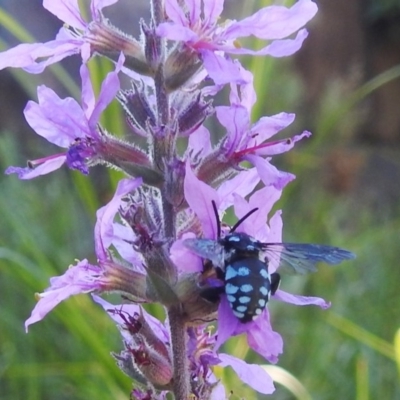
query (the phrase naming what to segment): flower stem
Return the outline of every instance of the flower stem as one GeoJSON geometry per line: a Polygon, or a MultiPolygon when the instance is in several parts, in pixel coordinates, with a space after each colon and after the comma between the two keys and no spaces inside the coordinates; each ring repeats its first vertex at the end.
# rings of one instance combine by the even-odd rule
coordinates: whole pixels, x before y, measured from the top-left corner
{"type": "Polygon", "coordinates": [[[188,400],[190,393],[190,388],[188,371],[186,341],[187,340],[186,333],[186,327],[181,313],[178,307],[172,307],[168,312],[170,331],[174,372],[173,377],[173,389],[175,400],[188,400]]]}
{"type": "Polygon", "coordinates": [[[156,24],[157,25],[163,21],[164,10],[163,1],[164,0],[151,0],[151,10],[152,16],[156,24]]]}

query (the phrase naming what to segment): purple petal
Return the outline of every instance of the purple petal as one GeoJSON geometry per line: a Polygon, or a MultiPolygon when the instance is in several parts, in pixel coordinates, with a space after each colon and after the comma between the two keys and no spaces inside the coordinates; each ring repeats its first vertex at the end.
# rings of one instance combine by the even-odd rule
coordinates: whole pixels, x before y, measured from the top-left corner
{"type": "MultiPolygon", "coordinates": [[[[282,210],[277,210],[274,214],[269,220],[269,227],[267,234],[264,236],[261,235],[257,238],[261,241],[269,243],[282,243],[282,233],[283,223],[281,215],[282,215],[282,210]]],[[[268,267],[269,273],[273,273],[279,268],[280,262],[279,257],[273,257],[269,262],[268,267]]]]}
{"type": "Polygon", "coordinates": [[[255,154],[265,156],[270,156],[283,153],[288,151],[292,149],[296,143],[304,138],[307,138],[311,136],[311,133],[305,130],[302,134],[294,136],[293,138],[282,140],[272,143],[266,143],[265,146],[260,145],[255,152],[255,154]]]}
{"type": "Polygon", "coordinates": [[[187,0],[185,1],[188,13],[188,17],[189,21],[193,23],[199,21],[201,17],[201,13],[202,3],[197,0],[187,0]]]}
{"type": "Polygon", "coordinates": [[[224,0],[203,0],[204,18],[204,23],[207,27],[208,26],[215,23],[218,19],[222,13],[224,4],[224,0]]]}
{"type": "Polygon", "coordinates": [[[324,300],[324,299],[317,297],[313,297],[301,296],[288,293],[283,291],[279,289],[273,297],[274,299],[300,306],[309,305],[314,305],[318,306],[323,309],[328,309],[331,305],[331,303],[324,300]]]}
{"type": "Polygon", "coordinates": [[[229,339],[237,334],[238,331],[239,333],[242,325],[243,325],[234,315],[226,297],[222,295],[218,310],[218,328],[217,339],[215,345],[215,350],[216,350],[229,339]]]}
{"type": "Polygon", "coordinates": [[[225,180],[217,190],[219,196],[222,200],[220,207],[221,211],[226,209],[233,204],[234,199],[233,196],[235,194],[245,197],[253,191],[260,181],[260,177],[259,176],[256,168],[252,168],[241,172],[233,178],[229,180],[225,180]]]}
{"type": "Polygon", "coordinates": [[[165,22],[160,24],[156,29],[156,34],[160,36],[168,39],[174,41],[180,41],[188,43],[196,43],[199,39],[198,35],[193,31],[189,28],[182,25],[167,23],[169,22],[165,22]]]}
{"type": "Polygon", "coordinates": [[[81,18],[78,2],[77,0],[64,0],[60,1],[48,0],[43,0],[43,7],[59,18],[63,22],[75,28],[82,30],[86,29],[86,22],[81,18]]]}
{"type": "Polygon", "coordinates": [[[265,222],[269,213],[277,200],[280,198],[282,191],[272,186],[268,186],[257,191],[251,196],[249,202],[243,199],[241,196],[235,195],[234,200],[235,213],[238,218],[240,218],[252,210],[258,208],[257,212],[249,216],[240,226],[237,231],[245,232],[261,241],[269,241],[269,232],[268,227],[265,222]]]}
{"type": "Polygon", "coordinates": [[[86,118],[88,121],[95,107],[96,101],[95,95],[91,81],[90,76],[90,72],[85,62],[84,64],[81,65],[80,70],[81,84],[82,88],[81,99],[82,108],[84,112],[86,118]]]}
{"type": "Polygon", "coordinates": [[[241,144],[247,136],[247,132],[250,124],[249,115],[246,109],[240,106],[220,106],[216,108],[216,114],[219,121],[225,128],[227,131],[226,139],[223,145],[226,156],[231,156],[236,151],[241,150],[241,144]]]}
{"type": "Polygon", "coordinates": [[[210,77],[214,80],[215,84],[220,85],[231,83],[244,84],[248,83],[249,75],[245,73],[239,62],[223,56],[212,51],[206,50],[202,50],[201,55],[204,67],[207,71],[210,77]]]}
{"type": "Polygon", "coordinates": [[[282,338],[278,333],[273,331],[270,322],[268,309],[265,309],[262,315],[255,320],[252,328],[247,331],[247,339],[250,347],[270,362],[275,364],[278,360],[278,356],[283,352],[283,342],[282,338]]]}
{"type": "Polygon", "coordinates": [[[263,142],[287,127],[293,122],[295,118],[295,114],[291,113],[285,113],[283,112],[272,116],[264,117],[260,118],[251,128],[251,132],[257,133],[256,139],[259,144],[263,142]]]}
{"type": "Polygon", "coordinates": [[[51,89],[41,84],[38,88],[38,96],[39,104],[30,100],[24,110],[24,114],[29,125],[34,129],[36,133],[45,138],[50,142],[64,148],[68,148],[73,140],[80,137],[83,138],[89,134],[88,125],[87,127],[86,119],[80,106],[73,98],[60,99],[56,93],[51,89]]]}
{"type": "Polygon", "coordinates": [[[182,238],[174,242],[170,249],[170,257],[173,262],[178,268],[179,273],[201,272],[203,269],[203,263],[201,258],[197,256],[186,247],[182,242],[186,239],[191,239],[195,238],[195,235],[191,233],[187,233],[182,236],[182,238]]]}
{"type": "Polygon", "coordinates": [[[278,209],[269,221],[269,225],[270,229],[268,238],[268,242],[275,243],[281,243],[282,241],[282,233],[283,223],[281,215],[282,215],[282,211],[278,209]]]}
{"type": "Polygon", "coordinates": [[[75,266],[69,268],[63,276],[54,277],[50,279],[50,287],[46,289],[43,293],[39,294],[40,299],[33,310],[30,317],[25,323],[26,332],[30,325],[41,320],[55,307],[61,302],[71,296],[81,293],[87,293],[96,290],[101,289],[101,283],[100,278],[102,274],[102,271],[100,267],[89,264],[87,260],[83,260],[75,266]]]}
{"type": "Polygon", "coordinates": [[[79,49],[80,41],[68,40],[53,40],[45,43],[21,44],[15,47],[0,53],[0,70],[7,67],[22,68],[31,73],[40,73],[44,70],[46,66],[62,59],[71,54],[75,54],[79,49]],[[44,59],[44,61],[36,62],[37,59],[44,59]]]}
{"type": "Polygon", "coordinates": [[[125,322],[121,316],[121,313],[125,313],[132,316],[136,313],[142,314],[149,325],[158,338],[165,343],[169,343],[169,336],[168,332],[166,328],[159,320],[148,313],[141,306],[133,304],[127,304],[115,305],[108,302],[102,298],[92,293],[93,300],[98,304],[105,310],[112,320],[113,320],[119,325],[125,325],[125,322]],[[116,310],[121,312],[112,312],[116,310]]]}
{"type": "MultiPolygon", "coordinates": [[[[81,48],[84,43],[82,38],[71,38],[63,40],[54,40],[43,44],[43,46],[33,53],[32,56],[34,60],[41,60],[25,66],[22,68],[26,71],[33,74],[38,74],[44,71],[44,69],[48,66],[58,62],[71,55],[78,54],[81,48]]],[[[61,29],[65,31],[64,27],[61,29]]]]}
{"type": "MultiPolygon", "coordinates": [[[[141,255],[133,249],[132,243],[137,237],[134,233],[130,227],[116,223],[114,223],[112,227],[112,236],[108,235],[104,240],[114,246],[118,253],[122,259],[130,264],[135,271],[139,271],[144,273],[143,263],[143,259],[141,255]]],[[[103,241],[103,248],[107,248],[106,247],[103,241]]]]}
{"type": "Polygon", "coordinates": [[[236,138],[237,136],[236,143],[241,139],[241,135],[247,130],[250,124],[249,115],[247,111],[244,107],[238,106],[217,106],[216,109],[216,114],[219,121],[232,136],[236,138]]]}
{"type": "Polygon", "coordinates": [[[215,217],[212,206],[212,201],[216,202],[217,208],[219,205],[219,200],[217,192],[214,189],[198,179],[191,170],[189,163],[186,164],[186,173],[184,183],[184,189],[185,197],[190,207],[197,216],[202,226],[203,233],[205,238],[213,239],[217,238],[216,224],[215,217]]]}
{"type": "Polygon", "coordinates": [[[38,177],[39,176],[47,174],[56,170],[60,168],[65,162],[67,156],[63,155],[59,155],[50,157],[45,161],[33,169],[28,167],[24,168],[16,167],[8,167],[5,172],[8,176],[8,174],[16,173],[19,179],[26,180],[38,177]]]}
{"type": "Polygon", "coordinates": [[[177,0],[165,0],[165,11],[170,20],[176,23],[177,24],[184,25],[188,22],[185,15],[177,0]]]}
{"type": "Polygon", "coordinates": [[[125,58],[122,52],[120,55],[114,71],[109,72],[106,77],[103,81],[101,86],[100,93],[97,100],[94,108],[91,113],[90,118],[87,115],[91,129],[94,130],[99,120],[100,115],[111,102],[115,97],[120,87],[118,75],[122,67],[125,58]]]}
{"type": "Polygon", "coordinates": [[[269,161],[262,158],[258,156],[249,154],[242,158],[252,163],[257,169],[261,179],[266,186],[272,185],[280,190],[284,188],[289,182],[296,178],[294,175],[286,172],[280,171],[275,167],[269,163],[269,161]]]}
{"type": "Polygon", "coordinates": [[[220,365],[224,367],[228,366],[232,367],[240,379],[245,383],[250,386],[257,391],[264,394],[269,394],[274,393],[275,389],[272,378],[268,374],[261,366],[253,364],[249,364],[244,361],[230,355],[224,354],[218,354],[221,361],[220,365]]]}
{"type": "Polygon", "coordinates": [[[143,179],[139,178],[134,179],[124,179],[120,181],[113,197],[108,204],[99,209],[96,215],[97,219],[95,227],[95,244],[97,257],[100,259],[107,259],[107,248],[111,243],[114,235],[113,224],[114,219],[121,205],[121,200],[125,195],[134,190],[141,185],[143,179]]]}
{"type": "MultiPolygon", "coordinates": [[[[277,188],[273,186],[269,186],[261,189],[257,191],[250,197],[249,202],[249,209],[258,208],[257,214],[260,215],[262,220],[265,221],[272,208],[275,204],[280,198],[282,194],[282,190],[277,188]]],[[[253,226],[257,223],[255,222],[253,226]]]]}
{"type": "Polygon", "coordinates": [[[91,0],[91,8],[92,18],[95,20],[99,20],[101,17],[101,13],[102,9],[106,7],[116,3],[118,0],[91,0]]]}
{"type": "Polygon", "coordinates": [[[221,45],[217,47],[222,51],[227,52],[231,54],[244,54],[258,56],[287,57],[291,55],[298,51],[301,47],[304,41],[308,37],[308,33],[306,29],[301,29],[297,34],[294,39],[290,39],[274,40],[273,42],[259,50],[253,50],[243,47],[239,48],[226,45],[221,45]]]}
{"type": "Polygon", "coordinates": [[[59,18],[62,21],[75,28],[83,30],[85,29],[87,24],[81,17],[78,2],[77,0],[61,0],[63,1],[55,0],[43,0],[43,7],[59,18]]]}
{"type": "Polygon", "coordinates": [[[296,32],[305,25],[308,21],[312,19],[318,10],[316,4],[309,0],[299,0],[290,9],[282,6],[273,6],[262,8],[251,16],[230,25],[223,34],[226,39],[236,39],[239,37],[246,37],[252,35],[265,40],[280,39],[284,38],[296,32]]]}
{"type": "Polygon", "coordinates": [[[203,159],[207,155],[212,152],[212,144],[210,138],[210,132],[202,124],[197,130],[190,134],[189,139],[188,147],[187,149],[188,153],[194,156],[201,155],[203,159]]]}
{"type": "MultiPolygon", "coordinates": [[[[301,48],[304,41],[308,36],[308,33],[306,29],[301,29],[298,33],[294,39],[275,40],[269,45],[257,51],[247,51],[245,54],[253,55],[264,56],[268,55],[274,57],[284,57],[289,56],[297,52],[301,48]]],[[[234,53],[239,54],[243,54],[239,50],[238,52],[234,51],[234,53]]]]}
{"type": "Polygon", "coordinates": [[[246,83],[238,85],[236,82],[231,83],[230,88],[231,89],[229,97],[230,102],[232,106],[235,105],[245,107],[249,114],[251,114],[252,108],[256,102],[257,96],[254,87],[254,78],[251,72],[246,70],[240,66],[242,76],[246,82],[246,83]]]}
{"type": "Polygon", "coordinates": [[[0,52],[0,70],[7,67],[22,68],[30,65],[34,63],[36,58],[34,54],[39,51],[43,48],[45,48],[45,45],[41,43],[34,43],[32,44],[21,44],[15,47],[2,52],[0,52]]]}

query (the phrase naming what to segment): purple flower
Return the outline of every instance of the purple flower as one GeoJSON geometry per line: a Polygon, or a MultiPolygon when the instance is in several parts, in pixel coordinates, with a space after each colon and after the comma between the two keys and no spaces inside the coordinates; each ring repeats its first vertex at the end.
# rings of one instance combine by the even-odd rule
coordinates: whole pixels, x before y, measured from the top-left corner
{"type": "Polygon", "coordinates": [[[135,235],[131,228],[114,220],[119,211],[125,206],[124,197],[138,188],[143,181],[139,178],[135,179],[124,179],[120,181],[113,197],[108,204],[101,208],[97,212],[97,220],[95,228],[95,246],[98,259],[108,259],[108,248],[112,246],[116,249],[123,260],[130,263],[135,270],[139,271],[143,271],[142,264],[143,260],[139,253],[134,250],[132,244],[135,240],[135,235]]]}
{"type": "Polygon", "coordinates": [[[98,258],[98,265],[94,265],[85,260],[79,262],[74,266],[70,266],[64,274],[50,279],[50,287],[37,296],[39,300],[30,317],[25,323],[26,329],[32,324],[41,320],[55,307],[62,301],[73,295],[82,293],[97,292],[123,291],[133,294],[146,301],[145,275],[140,272],[142,268],[136,268],[133,264],[131,269],[121,266],[111,259],[107,249],[111,242],[110,238],[113,237],[113,221],[116,210],[121,203],[121,199],[130,192],[135,190],[141,185],[141,178],[121,180],[114,196],[109,204],[98,210],[95,231],[95,240],[96,254],[98,258]]]}
{"type": "Polygon", "coordinates": [[[317,6],[311,0],[300,0],[290,8],[279,6],[272,6],[263,8],[251,16],[239,21],[231,21],[224,24],[217,24],[223,9],[224,0],[218,0],[186,1],[187,13],[181,8],[177,0],[166,0],[165,5],[167,15],[171,21],[158,25],[156,32],[161,36],[176,41],[181,41],[200,55],[204,65],[210,75],[216,83],[221,84],[232,82],[246,82],[245,78],[240,72],[239,66],[231,60],[218,53],[219,52],[234,54],[269,55],[279,57],[291,55],[299,49],[307,35],[307,31],[301,28],[317,13],[317,6]],[[237,43],[237,38],[252,36],[271,42],[260,50],[253,50],[240,47],[237,43]],[[297,32],[295,39],[284,39],[297,32]]]}
{"type": "Polygon", "coordinates": [[[263,117],[256,123],[251,125],[250,120],[250,116],[245,107],[233,105],[229,107],[221,106],[216,108],[216,112],[219,122],[226,128],[227,134],[217,151],[230,161],[236,164],[245,160],[250,162],[256,167],[261,178],[266,186],[273,184],[278,187],[282,188],[295,177],[291,174],[279,171],[273,166],[262,156],[271,156],[289,151],[294,145],[298,141],[312,134],[306,131],[289,139],[280,140],[272,142],[266,142],[266,140],[291,124],[294,119],[294,114],[281,113],[270,117],[263,117]]]}
{"type": "MultiPolygon", "coordinates": [[[[0,53],[0,70],[7,67],[22,68],[28,72],[37,74],[42,72],[47,66],[55,63],[69,56],[80,52],[84,53],[91,50],[88,49],[90,42],[86,36],[89,32],[89,26],[91,25],[84,21],[80,14],[79,6],[77,0],[43,0],[43,7],[56,16],[69,26],[63,26],[55,39],[45,43],[21,44],[13,48],[0,53]]],[[[90,8],[93,21],[100,21],[102,17],[101,12],[102,8],[114,4],[118,0],[92,0],[90,8]]]]}
{"type": "MultiPolygon", "coordinates": [[[[234,315],[224,294],[221,299],[218,311],[218,339],[216,343],[217,348],[232,336],[245,333],[250,347],[271,362],[275,363],[283,349],[283,342],[281,336],[272,330],[267,307],[257,319],[245,324],[239,321],[234,315]]],[[[237,232],[244,232],[262,242],[269,243],[280,243],[282,239],[282,226],[281,211],[276,211],[267,224],[265,222],[275,202],[279,199],[282,189],[275,186],[270,185],[253,193],[248,202],[238,194],[232,195],[235,212],[238,218],[246,214],[254,208],[258,208],[257,212],[249,216],[238,228],[237,232]]],[[[198,218],[201,225],[204,238],[217,240],[216,222],[211,202],[214,201],[221,212],[226,210],[220,206],[228,207],[231,203],[222,200],[219,192],[197,179],[191,170],[187,169],[185,180],[185,197],[190,207],[198,218]]],[[[322,308],[329,308],[329,303],[320,298],[293,295],[280,290],[271,298],[299,305],[316,305],[322,308]]],[[[175,263],[183,268],[187,255],[183,252],[175,259],[175,263]]],[[[271,260],[269,264],[269,273],[275,272],[279,265],[279,260],[271,260]]]]}
{"type": "Polygon", "coordinates": [[[20,179],[31,179],[54,171],[66,163],[70,168],[80,170],[83,174],[88,174],[88,166],[94,164],[99,157],[104,153],[104,137],[100,132],[98,126],[100,115],[111,102],[119,89],[118,73],[121,68],[124,59],[122,54],[115,70],[109,73],[103,83],[97,101],[94,95],[87,66],[83,64],[80,69],[82,84],[82,107],[77,101],[70,97],[62,99],[52,90],[43,85],[38,87],[38,103],[29,101],[24,111],[28,124],[40,135],[50,142],[64,148],[68,148],[67,152],[54,155],[44,158],[30,161],[28,168],[10,167],[6,170],[6,174],[17,173],[20,179]]]}
{"type": "Polygon", "coordinates": [[[71,296],[82,293],[86,293],[97,290],[104,290],[107,286],[104,269],[98,266],[90,264],[87,260],[82,260],[76,265],[70,267],[64,275],[56,277],[50,278],[50,287],[42,293],[37,295],[39,300],[32,312],[31,316],[26,320],[25,325],[26,330],[28,330],[28,326],[41,320],[55,307],[61,302],[71,296]]]}
{"type": "Polygon", "coordinates": [[[214,186],[221,176],[225,176],[235,170],[240,169],[240,162],[247,161],[255,166],[260,178],[266,186],[273,185],[280,189],[295,178],[293,174],[280,171],[269,162],[272,156],[286,152],[293,148],[295,144],[302,139],[311,136],[310,132],[306,131],[291,138],[274,141],[267,141],[273,136],[290,125],[294,119],[294,114],[282,113],[268,117],[263,117],[257,122],[251,125],[250,118],[251,107],[246,107],[246,101],[251,104],[247,99],[241,104],[233,104],[229,106],[216,106],[216,116],[226,130],[226,134],[216,147],[212,149],[209,132],[204,127],[190,136],[187,156],[191,161],[192,166],[196,168],[196,176],[203,181],[214,186]]]}
{"type": "MultiPolygon", "coordinates": [[[[261,393],[270,395],[275,389],[271,378],[261,366],[249,364],[244,361],[223,353],[218,354],[213,350],[216,342],[216,337],[203,327],[188,329],[189,337],[187,348],[187,355],[192,381],[199,383],[193,392],[201,398],[207,398],[218,400],[225,398],[225,391],[222,385],[218,384],[211,368],[212,366],[232,367],[242,381],[261,393]],[[211,390],[207,397],[202,390],[211,390]]],[[[154,349],[170,363],[169,352],[170,340],[168,326],[168,320],[163,324],[144,310],[141,306],[132,304],[113,305],[98,296],[92,296],[95,301],[100,304],[117,325],[124,339],[125,347],[135,348],[142,340],[154,349]]],[[[168,367],[160,365],[160,359],[153,357],[150,362],[155,362],[154,367],[159,375],[162,368],[166,369],[168,367]]],[[[126,355],[123,351],[117,359],[121,360],[126,355]]],[[[143,352],[150,352],[150,347],[143,347],[143,352]]],[[[143,365],[138,366],[136,361],[136,366],[143,370],[143,365]]],[[[124,367],[129,368],[126,362],[124,367]]],[[[158,395],[163,397],[163,392],[158,395]]],[[[158,379],[155,375],[152,379],[158,379]]]]}

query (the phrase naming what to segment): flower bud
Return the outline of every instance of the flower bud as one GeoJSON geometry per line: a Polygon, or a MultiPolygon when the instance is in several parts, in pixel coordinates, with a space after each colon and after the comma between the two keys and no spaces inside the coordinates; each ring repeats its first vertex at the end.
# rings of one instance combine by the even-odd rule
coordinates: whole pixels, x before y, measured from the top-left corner
{"type": "Polygon", "coordinates": [[[116,62],[121,52],[123,52],[125,56],[125,61],[124,66],[142,75],[153,76],[154,74],[147,62],[141,45],[138,41],[124,33],[114,26],[105,18],[101,16],[100,20],[92,21],[88,27],[88,31],[86,34],[86,39],[90,44],[92,53],[96,52],[111,59],[116,62]]]}
{"type": "Polygon", "coordinates": [[[197,53],[179,44],[168,56],[165,63],[164,74],[164,80],[167,91],[171,92],[176,90],[187,83],[200,69],[203,66],[198,57],[197,53]]]}
{"type": "Polygon", "coordinates": [[[151,106],[143,86],[136,85],[133,81],[131,90],[121,91],[117,97],[118,100],[123,107],[126,114],[128,124],[134,133],[145,137],[150,135],[148,128],[156,126],[156,118],[153,107],[151,106]]]}
{"type": "Polygon", "coordinates": [[[170,383],[173,376],[173,369],[171,363],[163,356],[158,353],[144,342],[136,348],[128,348],[128,350],[136,367],[153,386],[158,387],[166,387],[170,383]]]}
{"type": "Polygon", "coordinates": [[[176,158],[173,158],[165,168],[166,183],[165,187],[166,187],[165,195],[170,204],[177,208],[184,202],[184,191],[183,187],[185,170],[185,166],[183,162],[176,158]]]}
{"type": "Polygon", "coordinates": [[[141,25],[141,29],[143,33],[145,40],[145,44],[144,49],[146,59],[152,71],[156,71],[158,69],[160,62],[163,50],[161,43],[160,37],[156,35],[155,30],[149,27],[145,24],[143,20],[140,21],[141,25]]]}
{"type": "Polygon", "coordinates": [[[184,92],[181,92],[175,97],[173,105],[178,111],[177,115],[179,131],[179,136],[188,136],[198,128],[204,121],[208,117],[213,113],[213,109],[211,106],[211,102],[205,102],[200,92],[192,94],[188,94],[184,92]],[[179,102],[179,106],[175,105],[179,102]]]}

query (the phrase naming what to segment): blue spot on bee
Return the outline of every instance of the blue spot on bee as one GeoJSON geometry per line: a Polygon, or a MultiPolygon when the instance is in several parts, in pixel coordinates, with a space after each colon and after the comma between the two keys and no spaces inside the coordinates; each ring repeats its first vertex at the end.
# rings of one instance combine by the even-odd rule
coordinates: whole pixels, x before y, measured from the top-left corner
{"type": "Polygon", "coordinates": [[[251,297],[247,296],[243,296],[239,297],[239,302],[243,304],[249,303],[251,301],[251,297]]]}
{"type": "Polygon", "coordinates": [[[231,284],[229,283],[225,285],[225,290],[226,294],[235,294],[239,291],[239,287],[231,284]]]}
{"type": "Polygon", "coordinates": [[[253,286],[250,284],[244,284],[240,286],[240,291],[246,293],[252,292],[253,290],[253,286]]]}

